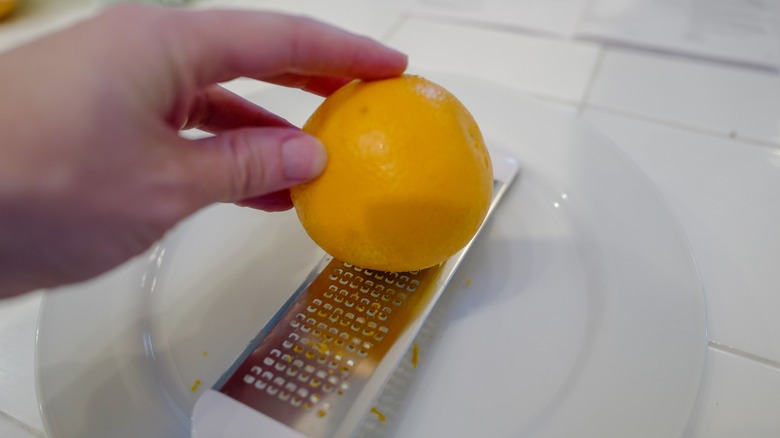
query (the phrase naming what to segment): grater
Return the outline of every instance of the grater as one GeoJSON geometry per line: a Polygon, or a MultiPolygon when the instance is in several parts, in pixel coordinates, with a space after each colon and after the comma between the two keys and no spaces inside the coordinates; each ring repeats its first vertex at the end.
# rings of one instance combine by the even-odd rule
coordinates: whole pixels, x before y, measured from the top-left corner
{"type": "MultiPolygon", "coordinates": [[[[307,277],[299,288],[216,383],[199,397],[192,414],[192,438],[259,436],[281,438],[309,438],[348,437],[354,435],[372,403],[406,351],[474,240],[476,235],[465,248],[440,265],[417,271],[392,273],[363,269],[326,255],[307,277]]],[[[518,162],[513,158],[491,150],[494,173],[494,190],[486,221],[518,172],[518,162]]]]}

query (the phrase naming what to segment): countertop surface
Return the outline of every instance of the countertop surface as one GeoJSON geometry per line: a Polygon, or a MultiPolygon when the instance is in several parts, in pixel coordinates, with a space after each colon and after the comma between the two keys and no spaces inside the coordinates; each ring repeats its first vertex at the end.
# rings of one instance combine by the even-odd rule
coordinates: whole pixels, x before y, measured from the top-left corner
{"type": "MultiPolygon", "coordinates": [[[[780,16],[774,2],[711,2],[713,10],[700,10],[707,2],[676,2],[686,5],[686,23],[699,23],[698,44],[691,43],[680,29],[677,40],[647,24],[661,13],[670,13],[657,5],[675,2],[627,1],[568,2],[556,2],[557,11],[538,1],[521,1],[513,8],[500,1],[443,1],[392,2],[345,0],[327,3],[315,0],[265,1],[194,1],[194,7],[231,6],[265,8],[307,14],[371,36],[408,53],[413,68],[461,73],[523,92],[557,111],[579,118],[611,139],[651,179],[688,239],[703,286],[707,308],[707,356],[697,408],[686,437],[780,437],[780,245],[780,47],[780,16]],[[726,3],[756,27],[768,26],[765,34],[716,34],[726,21],[701,24],[704,18],[725,13],[726,3]],[[616,12],[636,8],[636,15],[625,19],[637,32],[629,32],[616,25],[616,12]],[[766,7],[761,18],[755,7],[766,7]]],[[[45,437],[35,384],[35,346],[39,309],[47,291],[38,291],[0,302],[0,436],[11,438],[45,437]]],[[[22,0],[16,15],[0,24],[0,51],[93,14],[97,7],[90,1],[67,2],[22,0]]],[[[239,93],[249,93],[258,86],[245,79],[227,85],[239,93]]]]}

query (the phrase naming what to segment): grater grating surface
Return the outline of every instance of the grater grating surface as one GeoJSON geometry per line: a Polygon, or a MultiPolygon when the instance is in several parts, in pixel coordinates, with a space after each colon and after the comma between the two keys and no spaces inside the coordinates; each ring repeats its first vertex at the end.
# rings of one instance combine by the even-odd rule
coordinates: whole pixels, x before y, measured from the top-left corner
{"type": "Polygon", "coordinates": [[[224,393],[311,437],[331,437],[356,398],[371,374],[426,299],[434,292],[431,288],[441,271],[441,266],[407,273],[389,273],[366,270],[329,258],[326,267],[277,321],[274,326],[220,389],[224,393]]]}
{"type": "MultiPolygon", "coordinates": [[[[214,389],[311,438],[351,436],[405,351],[476,237],[464,249],[440,265],[419,271],[392,273],[362,269],[326,255],[298,290],[216,384],[214,389]]],[[[488,218],[515,175],[519,164],[510,157],[494,157],[494,192],[488,218]]]]}

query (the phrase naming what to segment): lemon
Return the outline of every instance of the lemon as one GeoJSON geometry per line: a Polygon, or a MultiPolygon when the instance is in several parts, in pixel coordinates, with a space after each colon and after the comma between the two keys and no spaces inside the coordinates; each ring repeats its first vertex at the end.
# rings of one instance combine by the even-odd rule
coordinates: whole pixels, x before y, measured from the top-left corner
{"type": "Polygon", "coordinates": [[[0,0],[0,20],[11,14],[17,4],[17,0],[0,0]]]}
{"type": "Polygon", "coordinates": [[[374,81],[353,81],[329,96],[315,111],[302,129],[320,139],[328,152],[328,165],[316,180],[291,188],[291,195],[300,221],[311,238],[328,253],[339,259],[363,268],[385,271],[406,271],[422,269],[441,263],[464,247],[478,230],[487,213],[492,195],[493,177],[490,157],[477,123],[460,101],[444,88],[420,76],[405,75],[396,78],[374,81]]]}

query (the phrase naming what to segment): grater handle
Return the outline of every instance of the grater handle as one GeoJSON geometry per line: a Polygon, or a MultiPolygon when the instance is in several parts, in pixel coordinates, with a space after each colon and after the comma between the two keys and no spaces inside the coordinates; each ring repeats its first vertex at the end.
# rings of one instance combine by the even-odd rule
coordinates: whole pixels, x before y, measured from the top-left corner
{"type": "Polygon", "coordinates": [[[210,388],[199,397],[192,415],[192,427],[191,438],[245,438],[249,436],[256,436],[260,430],[264,436],[278,438],[307,438],[297,431],[232,398],[210,388]]]}

